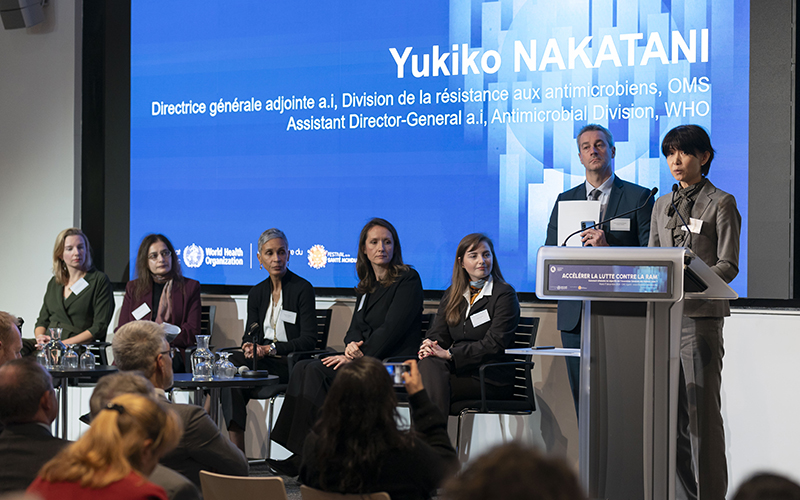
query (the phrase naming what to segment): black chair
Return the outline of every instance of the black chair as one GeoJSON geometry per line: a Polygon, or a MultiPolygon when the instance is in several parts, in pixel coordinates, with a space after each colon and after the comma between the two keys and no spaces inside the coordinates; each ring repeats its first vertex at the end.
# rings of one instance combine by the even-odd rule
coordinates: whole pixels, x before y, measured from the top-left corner
{"type": "MultiPolygon", "coordinates": [[[[450,415],[458,417],[456,444],[456,450],[460,451],[462,427],[464,416],[471,413],[525,415],[529,415],[536,409],[531,371],[534,365],[531,355],[514,356],[514,361],[484,364],[479,369],[481,389],[481,400],[466,400],[454,402],[450,408],[450,415]],[[492,400],[486,398],[486,392],[485,371],[506,366],[515,366],[514,394],[511,400],[492,400]]],[[[539,324],[539,318],[530,318],[522,317],[519,321],[512,348],[534,347],[539,324]]]]}

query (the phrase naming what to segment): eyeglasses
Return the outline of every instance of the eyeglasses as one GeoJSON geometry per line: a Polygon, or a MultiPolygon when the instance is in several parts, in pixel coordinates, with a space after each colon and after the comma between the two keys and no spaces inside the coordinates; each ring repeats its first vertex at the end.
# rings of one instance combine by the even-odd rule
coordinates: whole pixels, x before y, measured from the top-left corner
{"type": "Polygon", "coordinates": [[[172,253],[168,250],[163,250],[159,253],[155,253],[155,252],[148,255],[148,259],[152,261],[156,261],[158,258],[160,256],[166,259],[170,257],[172,253]]]}
{"type": "Polygon", "coordinates": [[[175,348],[170,348],[169,350],[165,351],[159,352],[159,354],[164,355],[169,355],[170,359],[174,358],[174,354],[175,348]]]}

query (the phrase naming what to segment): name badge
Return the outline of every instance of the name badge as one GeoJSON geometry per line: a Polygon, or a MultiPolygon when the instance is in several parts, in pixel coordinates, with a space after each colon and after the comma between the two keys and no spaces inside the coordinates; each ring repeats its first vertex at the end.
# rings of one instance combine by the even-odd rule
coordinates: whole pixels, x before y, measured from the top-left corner
{"type": "Polygon", "coordinates": [[[74,283],[71,287],[71,291],[77,296],[82,291],[89,286],[88,282],[83,278],[80,278],[79,280],[74,283]]]}
{"type": "Polygon", "coordinates": [[[145,303],[143,303],[143,304],[132,312],[132,314],[137,321],[142,319],[144,317],[151,312],[151,310],[149,306],[145,303]]]}
{"type": "Polygon", "coordinates": [[[481,325],[490,321],[490,316],[487,310],[483,310],[479,312],[474,314],[470,318],[473,327],[477,327],[481,325]]]}
{"type": "Polygon", "coordinates": [[[357,308],[357,311],[360,311],[363,307],[366,298],[366,294],[362,296],[362,297],[357,308]]]}
{"type": "Polygon", "coordinates": [[[286,310],[281,310],[280,316],[279,319],[285,323],[294,324],[296,323],[296,319],[297,313],[295,312],[290,311],[286,310]]]}
{"type": "MultiPolygon", "coordinates": [[[[700,219],[691,218],[688,225],[691,232],[695,234],[700,234],[703,222],[704,221],[700,219]]],[[[686,226],[681,226],[682,231],[686,231],[686,226]]]]}
{"type": "Polygon", "coordinates": [[[630,231],[631,222],[629,218],[621,218],[610,221],[610,231],[630,231]]]}

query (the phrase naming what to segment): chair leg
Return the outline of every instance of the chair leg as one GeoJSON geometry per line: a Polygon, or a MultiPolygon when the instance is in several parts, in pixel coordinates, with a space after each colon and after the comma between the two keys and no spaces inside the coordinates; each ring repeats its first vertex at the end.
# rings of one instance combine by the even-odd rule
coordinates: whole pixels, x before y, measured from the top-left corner
{"type": "Polygon", "coordinates": [[[457,457],[460,461],[461,438],[462,428],[462,423],[464,412],[460,412],[458,416],[457,423],[457,433],[456,444],[455,448],[457,453],[457,457]]]}
{"type": "Polygon", "coordinates": [[[269,401],[268,417],[267,438],[266,449],[267,447],[266,457],[267,459],[271,458],[271,434],[273,425],[274,405],[277,396],[273,396],[269,401]]]}

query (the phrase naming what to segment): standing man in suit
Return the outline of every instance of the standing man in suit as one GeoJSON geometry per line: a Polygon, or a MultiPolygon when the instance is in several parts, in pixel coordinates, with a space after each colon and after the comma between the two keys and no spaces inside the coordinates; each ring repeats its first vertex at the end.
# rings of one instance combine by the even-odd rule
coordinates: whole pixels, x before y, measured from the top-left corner
{"type": "MultiPolygon", "coordinates": [[[[613,136],[605,127],[595,124],[588,124],[581,129],[577,137],[580,162],[586,169],[586,181],[558,196],[548,226],[546,245],[561,245],[563,241],[558,241],[558,202],[563,201],[586,200],[600,200],[600,221],[634,209],[644,204],[651,192],[647,188],[622,180],[614,175],[614,164],[615,150],[613,136]]],[[[584,246],[647,246],[650,235],[650,221],[653,204],[651,199],[644,208],[601,227],[583,231],[580,236],[584,246]]],[[[581,317],[582,303],[578,301],[559,301],[558,307],[557,326],[561,333],[563,347],[580,348],[581,317]]],[[[567,357],[566,361],[570,383],[577,413],[579,395],[580,363],[579,358],[567,357]]]]}
{"type": "Polygon", "coordinates": [[[123,326],[115,333],[112,343],[112,349],[117,367],[124,371],[140,371],[155,387],[159,401],[178,414],[183,424],[184,433],[177,447],[161,458],[161,463],[185,476],[196,485],[200,486],[199,471],[204,470],[229,475],[248,476],[249,466],[246,458],[240,450],[221,434],[217,426],[201,406],[182,404],[176,404],[169,402],[164,391],[173,386],[172,355],[173,351],[168,344],[162,325],[149,321],[134,321],[123,326]]]}
{"type": "Polygon", "coordinates": [[[58,414],[58,405],[50,374],[30,357],[24,359],[14,359],[0,367],[0,419],[6,427],[0,434],[0,494],[8,492],[26,489],[35,478],[40,468],[70,442],[52,436],[50,426],[58,414]]]}
{"type": "MultiPolygon", "coordinates": [[[[694,300],[684,301],[681,338],[681,372],[679,394],[677,464],[678,477],[690,499],[698,497],[702,500],[725,500],[728,479],[723,418],[721,414],[721,384],[722,360],[724,353],[722,331],[725,316],[731,316],[728,300],[694,300]],[[698,437],[697,462],[698,468],[697,483],[695,479],[690,432],[698,437]]],[[[680,183],[677,190],[658,199],[652,214],[652,229],[649,246],[684,246],[689,248],[725,282],[730,283],[738,273],[741,221],[734,196],[719,189],[707,177],[715,153],[706,131],[697,125],[681,125],[669,131],[662,140],[662,152],[673,176],[680,183]]]]}

